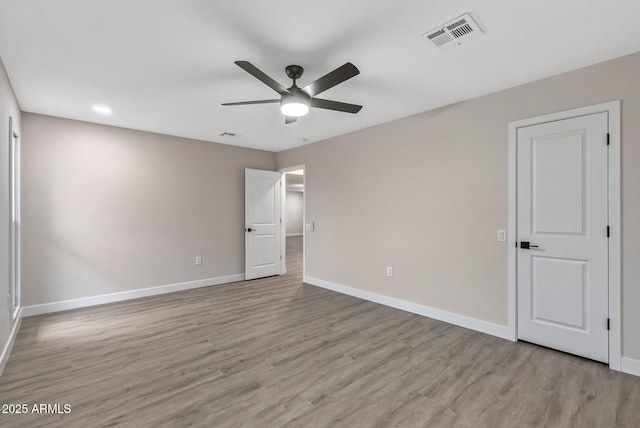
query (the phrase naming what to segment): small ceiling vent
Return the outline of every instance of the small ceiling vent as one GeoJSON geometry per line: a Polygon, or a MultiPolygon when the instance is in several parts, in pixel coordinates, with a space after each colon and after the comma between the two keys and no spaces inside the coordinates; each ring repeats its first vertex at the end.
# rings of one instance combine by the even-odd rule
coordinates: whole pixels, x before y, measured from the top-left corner
{"type": "Polygon", "coordinates": [[[231,132],[224,132],[220,134],[219,135],[219,136],[224,137],[232,138],[236,138],[240,136],[239,134],[231,132]]]}
{"type": "Polygon", "coordinates": [[[469,14],[464,14],[422,35],[423,39],[427,40],[436,48],[441,51],[447,50],[453,47],[458,46],[482,35],[483,33],[480,27],[472,18],[469,14]]]}

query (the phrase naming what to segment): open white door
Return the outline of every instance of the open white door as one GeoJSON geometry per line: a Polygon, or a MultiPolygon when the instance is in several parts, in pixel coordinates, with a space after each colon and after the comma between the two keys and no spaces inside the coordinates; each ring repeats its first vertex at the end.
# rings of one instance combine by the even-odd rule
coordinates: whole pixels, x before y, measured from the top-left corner
{"type": "Polygon", "coordinates": [[[517,134],[517,266],[518,338],[599,361],[608,362],[608,149],[607,141],[608,125],[607,112],[603,112],[519,128],[517,134]]]}
{"type": "Polygon", "coordinates": [[[282,239],[281,214],[281,172],[245,169],[245,273],[246,280],[281,274],[281,243],[282,239]]]}

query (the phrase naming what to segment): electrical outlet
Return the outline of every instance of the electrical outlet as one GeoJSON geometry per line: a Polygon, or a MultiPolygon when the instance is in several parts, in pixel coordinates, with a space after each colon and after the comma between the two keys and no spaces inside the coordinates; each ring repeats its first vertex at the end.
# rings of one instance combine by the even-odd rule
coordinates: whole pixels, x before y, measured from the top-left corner
{"type": "Polygon", "coordinates": [[[390,266],[389,265],[386,269],[386,273],[388,277],[392,277],[393,275],[393,268],[390,266]]]}
{"type": "Polygon", "coordinates": [[[201,256],[197,256],[195,260],[195,264],[198,265],[202,265],[202,258],[201,256]]]}
{"type": "Polygon", "coordinates": [[[497,230],[497,241],[502,242],[506,242],[506,230],[497,230]]]}

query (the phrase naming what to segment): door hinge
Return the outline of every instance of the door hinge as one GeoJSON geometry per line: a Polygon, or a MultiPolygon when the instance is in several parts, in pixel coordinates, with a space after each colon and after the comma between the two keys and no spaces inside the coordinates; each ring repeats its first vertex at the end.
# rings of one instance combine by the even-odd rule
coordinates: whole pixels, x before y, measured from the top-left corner
{"type": "Polygon", "coordinates": [[[606,235],[608,239],[610,236],[610,226],[608,224],[606,231],[606,235]]]}
{"type": "Polygon", "coordinates": [[[610,318],[607,318],[607,329],[609,332],[610,328],[610,318]]]}
{"type": "Polygon", "coordinates": [[[610,144],[610,135],[608,132],[607,134],[606,143],[608,147],[610,144]]]}

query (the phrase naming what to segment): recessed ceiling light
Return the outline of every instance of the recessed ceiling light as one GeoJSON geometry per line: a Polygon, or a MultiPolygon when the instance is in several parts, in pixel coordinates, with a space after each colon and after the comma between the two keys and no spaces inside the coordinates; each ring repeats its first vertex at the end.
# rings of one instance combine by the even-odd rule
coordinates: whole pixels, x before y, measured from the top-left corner
{"type": "Polygon", "coordinates": [[[109,106],[102,104],[97,104],[92,106],[92,110],[96,113],[100,115],[106,116],[111,114],[112,112],[111,108],[109,106]]]}

